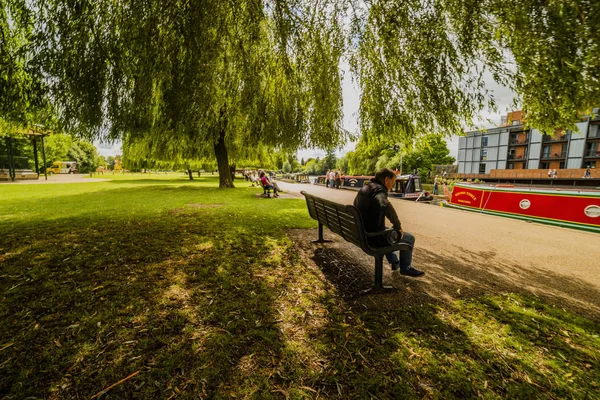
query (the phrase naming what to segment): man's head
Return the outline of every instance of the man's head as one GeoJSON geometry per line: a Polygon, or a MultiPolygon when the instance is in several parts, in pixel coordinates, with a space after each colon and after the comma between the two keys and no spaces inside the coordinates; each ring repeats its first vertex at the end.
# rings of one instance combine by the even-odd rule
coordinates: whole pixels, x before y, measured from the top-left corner
{"type": "Polygon", "coordinates": [[[385,186],[388,190],[388,191],[391,190],[395,182],[396,178],[396,176],[394,172],[388,168],[384,168],[380,170],[375,174],[375,178],[385,186]]]}

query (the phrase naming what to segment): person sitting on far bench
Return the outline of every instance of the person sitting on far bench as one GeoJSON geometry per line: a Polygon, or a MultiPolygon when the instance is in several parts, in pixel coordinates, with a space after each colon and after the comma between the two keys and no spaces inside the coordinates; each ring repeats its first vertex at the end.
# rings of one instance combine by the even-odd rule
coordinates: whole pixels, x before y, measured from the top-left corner
{"type": "Polygon", "coordinates": [[[249,178],[251,182],[251,186],[261,186],[261,182],[260,181],[255,174],[250,174],[249,178]]]}
{"type": "MultiPolygon", "coordinates": [[[[402,230],[401,224],[395,211],[388,199],[388,191],[392,189],[396,180],[396,176],[393,171],[387,168],[383,168],[375,174],[375,178],[371,179],[369,183],[361,188],[354,201],[354,205],[358,210],[362,217],[366,233],[380,232],[385,230],[385,217],[389,219],[397,233],[397,242],[404,242],[414,246],[415,239],[413,235],[402,230]]],[[[393,271],[399,270],[401,274],[413,277],[421,276],[425,272],[415,269],[412,265],[412,249],[400,251],[400,258],[393,252],[386,254],[386,258],[391,265],[393,271]]],[[[369,238],[369,244],[374,247],[380,247],[389,246],[384,237],[380,236],[369,238]]]]}
{"type": "Polygon", "coordinates": [[[271,183],[263,170],[260,174],[260,178],[263,188],[266,190],[273,190],[274,196],[275,197],[279,197],[277,188],[271,184],[271,183]]]}

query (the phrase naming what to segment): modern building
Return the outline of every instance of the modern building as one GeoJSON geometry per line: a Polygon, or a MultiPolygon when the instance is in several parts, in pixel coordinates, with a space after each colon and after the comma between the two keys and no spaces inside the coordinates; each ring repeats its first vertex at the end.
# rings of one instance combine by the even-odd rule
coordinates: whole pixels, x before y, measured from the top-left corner
{"type": "Polygon", "coordinates": [[[526,179],[547,178],[548,169],[556,169],[558,178],[581,178],[589,167],[593,178],[600,178],[600,150],[600,124],[599,109],[594,109],[592,117],[586,117],[576,124],[576,131],[557,131],[554,136],[542,135],[536,128],[528,128],[523,122],[523,113],[519,111],[513,112],[502,118],[501,126],[483,131],[468,132],[466,136],[459,138],[458,169],[456,177],[465,178],[521,178],[526,179]]]}

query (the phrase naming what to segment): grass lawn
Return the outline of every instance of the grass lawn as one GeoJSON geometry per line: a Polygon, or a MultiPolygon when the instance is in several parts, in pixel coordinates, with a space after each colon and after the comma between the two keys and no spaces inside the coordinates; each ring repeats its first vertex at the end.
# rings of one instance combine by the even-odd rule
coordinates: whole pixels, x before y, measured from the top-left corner
{"type": "Polygon", "coordinates": [[[287,228],[315,228],[302,199],[257,199],[258,188],[218,189],[217,177],[208,175],[190,182],[182,175],[155,176],[108,176],[109,182],[41,185],[0,184],[0,398],[87,399],[110,387],[100,399],[142,398],[183,399],[212,398],[338,398],[342,399],[389,398],[579,398],[599,398],[600,388],[600,324],[543,302],[536,298],[508,293],[453,302],[382,311],[359,309],[344,301],[319,270],[305,265],[285,233],[287,228]]]}

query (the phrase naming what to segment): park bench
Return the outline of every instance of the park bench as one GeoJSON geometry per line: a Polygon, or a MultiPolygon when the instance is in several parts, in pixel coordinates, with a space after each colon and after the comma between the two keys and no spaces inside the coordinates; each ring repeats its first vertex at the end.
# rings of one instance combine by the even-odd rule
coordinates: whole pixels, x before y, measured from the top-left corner
{"type": "Polygon", "coordinates": [[[269,198],[271,197],[270,194],[271,189],[266,187],[261,179],[259,179],[260,184],[263,189],[263,194],[265,197],[269,198]]]}
{"type": "Polygon", "coordinates": [[[331,231],[337,234],[347,241],[359,247],[367,254],[375,258],[375,270],[374,285],[370,292],[374,292],[393,289],[393,287],[383,286],[383,257],[388,253],[395,251],[412,249],[412,246],[406,243],[398,243],[383,247],[373,247],[369,245],[368,238],[385,235],[389,235],[393,229],[388,229],[380,232],[370,233],[365,232],[361,216],[357,208],[351,205],[344,205],[309,194],[301,190],[301,194],[305,196],[309,213],[312,218],[318,221],[318,232],[319,238],[312,243],[326,243],[332,241],[323,239],[323,226],[327,226],[331,231]]]}

